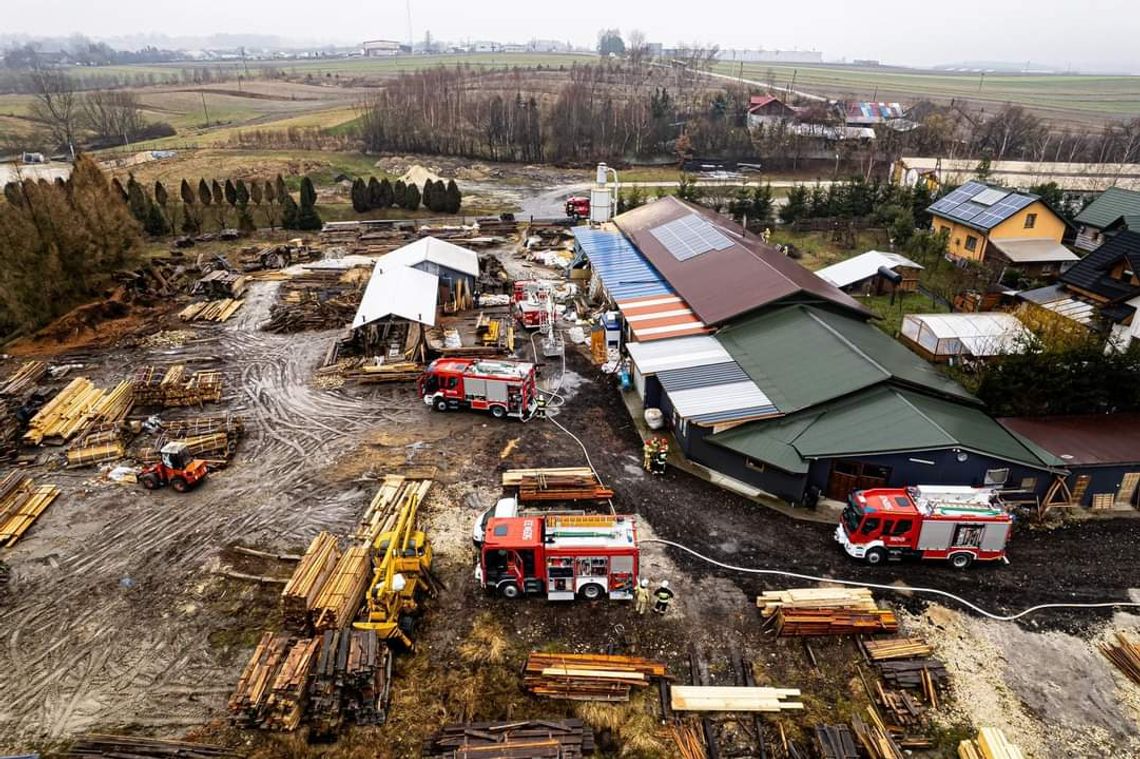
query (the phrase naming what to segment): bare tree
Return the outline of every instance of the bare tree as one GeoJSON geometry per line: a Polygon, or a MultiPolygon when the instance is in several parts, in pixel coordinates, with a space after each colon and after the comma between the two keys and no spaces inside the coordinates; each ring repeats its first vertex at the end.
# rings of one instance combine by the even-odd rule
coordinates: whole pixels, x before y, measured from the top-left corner
{"type": "Polygon", "coordinates": [[[145,125],[139,100],[136,94],[130,92],[101,90],[90,93],[82,98],[82,123],[104,141],[121,141],[125,144],[142,131],[145,125]]]}
{"type": "Polygon", "coordinates": [[[75,154],[76,130],[80,110],[74,82],[64,72],[44,66],[37,56],[33,61],[33,65],[29,73],[31,88],[34,99],[30,108],[31,116],[45,125],[50,131],[52,137],[58,144],[67,146],[73,158],[75,154]]]}
{"type": "Polygon", "coordinates": [[[645,62],[648,57],[648,49],[646,43],[646,37],[644,32],[638,29],[634,29],[629,32],[626,50],[626,54],[631,64],[638,66],[645,62]]]}

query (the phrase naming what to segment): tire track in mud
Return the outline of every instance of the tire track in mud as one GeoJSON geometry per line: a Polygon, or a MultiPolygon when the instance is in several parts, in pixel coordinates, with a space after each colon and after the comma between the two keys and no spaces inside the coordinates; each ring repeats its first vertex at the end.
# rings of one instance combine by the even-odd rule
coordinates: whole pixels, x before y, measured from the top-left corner
{"type": "Polygon", "coordinates": [[[218,685],[233,682],[238,671],[220,665],[207,637],[226,623],[203,613],[202,598],[220,587],[209,571],[224,546],[241,539],[287,547],[307,540],[318,528],[349,519],[367,496],[356,483],[324,484],[319,472],[353,449],[367,430],[412,419],[406,395],[386,387],[361,397],[313,388],[309,380],[337,332],[273,335],[257,331],[276,295],[277,283],[255,283],[238,319],[215,330],[220,339],[201,346],[189,345],[179,355],[191,359],[206,352],[220,359],[227,387],[223,406],[203,410],[209,415],[229,409],[245,418],[246,433],[230,468],[212,475],[201,488],[188,495],[73,482],[65,492],[71,519],[95,525],[80,538],[30,535],[13,553],[13,564],[34,564],[27,582],[18,577],[7,606],[0,607],[0,748],[17,748],[32,741],[60,739],[81,731],[140,723],[177,725],[220,717],[226,694],[218,685]],[[54,560],[51,570],[35,562],[49,556],[54,560]]]}

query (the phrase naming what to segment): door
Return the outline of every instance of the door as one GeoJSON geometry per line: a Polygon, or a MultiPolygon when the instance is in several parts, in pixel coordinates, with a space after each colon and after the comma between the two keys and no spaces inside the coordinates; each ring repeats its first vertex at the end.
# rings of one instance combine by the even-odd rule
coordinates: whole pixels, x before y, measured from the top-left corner
{"type": "Polygon", "coordinates": [[[1116,503],[1120,505],[1133,505],[1138,487],[1140,487],[1140,472],[1131,472],[1124,475],[1116,497],[1116,503]]]}
{"type": "Polygon", "coordinates": [[[1071,492],[1072,496],[1072,503],[1078,505],[1082,503],[1085,495],[1091,482],[1091,475],[1079,475],[1076,480],[1073,488],[1071,492]]]}
{"type": "Polygon", "coordinates": [[[853,490],[876,488],[885,486],[890,476],[890,468],[878,465],[851,461],[836,461],[833,465],[826,489],[826,496],[832,500],[846,501],[853,490]]]}

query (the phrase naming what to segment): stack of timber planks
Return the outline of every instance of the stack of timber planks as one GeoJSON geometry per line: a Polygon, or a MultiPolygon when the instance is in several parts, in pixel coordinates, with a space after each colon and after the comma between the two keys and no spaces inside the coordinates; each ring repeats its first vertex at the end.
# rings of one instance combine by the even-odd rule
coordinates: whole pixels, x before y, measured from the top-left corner
{"type": "Polygon", "coordinates": [[[832,725],[824,724],[815,725],[814,732],[820,759],[859,759],[859,755],[852,732],[845,724],[832,725]]]}
{"type": "Polygon", "coordinates": [[[781,608],[776,614],[776,626],[779,636],[806,636],[892,633],[898,631],[898,620],[893,611],[886,609],[876,609],[872,611],[851,611],[840,609],[814,609],[788,610],[781,608]]]}
{"type": "Polygon", "coordinates": [[[1009,742],[1002,731],[998,728],[982,727],[976,739],[961,741],[958,748],[959,759],[1025,759],[1025,754],[1015,745],[1009,742]]]}
{"type": "Polygon", "coordinates": [[[765,592],[757,597],[757,605],[761,610],[762,616],[769,617],[781,610],[828,609],[872,612],[878,610],[869,588],[838,587],[836,588],[797,588],[765,592]]]}
{"type": "Polygon", "coordinates": [[[326,531],[322,531],[313,540],[281,594],[280,599],[282,615],[286,629],[300,633],[305,633],[312,629],[313,618],[312,613],[318,597],[332,573],[341,555],[340,549],[337,539],[326,531]]]}
{"type": "Polygon", "coordinates": [[[149,451],[144,451],[141,457],[147,463],[157,460],[162,447],[170,442],[186,442],[192,455],[202,458],[214,469],[220,468],[227,464],[235,453],[244,429],[244,421],[240,416],[226,415],[224,416],[205,416],[165,422],[161,432],[156,438],[149,451]]]}
{"type": "Polygon", "coordinates": [[[533,652],[528,657],[523,672],[523,686],[534,695],[555,698],[589,701],[628,701],[632,688],[646,688],[653,678],[666,678],[667,672],[664,664],[636,657],[607,655],[533,652]]]}
{"type": "Polygon", "coordinates": [[[595,745],[592,730],[577,718],[557,721],[521,721],[494,723],[489,722],[446,725],[424,742],[422,756],[426,759],[473,759],[477,757],[533,759],[575,759],[594,755],[595,745]]]}
{"type": "Polygon", "coordinates": [[[229,701],[229,709],[235,722],[246,726],[288,731],[295,729],[299,724],[303,713],[309,677],[315,663],[321,642],[319,638],[297,639],[287,634],[264,632],[229,701]]]}
{"type": "Polygon", "coordinates": [[[85,377],[77,377],[51,399],[29,422],[28,428],[23,437],[24,442],[31,445],[50,444],[63,444],[82,431],[95,418],[96,409],[106,394],[85,377]]]}
{"type": "Polygon", "coordinates": [[[220,402],[223,384],[221,372],[214,370],[199,371],[187,376],[185,365],[177,364],[164,369],[153,367],[141,367],[134,376],[135,391],[137,403],[144,406],[155,406],[165,408],[198,405],[208,402],[220,402]]]}
{"type": "Polygon", "coordinates": [[[517,488],[519,501],[566,500],[603,500],[612,498],[613,491],[602,486],[592,469],[584,467],[569,467],[571,468],[515,469],[505,471],[502,476],[502,484],[504,488],[517,488]]]}
{"type": "Polygon", "coordinates": [[[352,537],[369,545],[373,544],[380,535],[394,529],[397,515],[412,498],[418,499],[422,503],[433,483],[432,479],[408,477],[400,475],[386,475],[383,480],[379,489],[363,515],[352,537]]]}
{"type": "Polygon", "coordinates": [[[226,322],[243,304],[245,300],[230,298],[216,300],[196,302],[189,305],[179,312],[179,318],[184,322],[203,321],[226,322]]]}
{"type": "Polygon", "coordinates": [[[919,638],[894,638],[882,640],[860,640],[859,644],[867,659],[877,667],[885,683],[891,687],[921,690],[930,704],[934,707],[938,702],[938,690],[948,683],[949,675],[943,663],[932,655],[934,648],[919,638]]]}
{"type": "Polygon", "coordinates": [[[1140,644],[1133,642],[1123,633],[1117,631],[1115,644],[1111,643],[1102,644],[1101,649],[1105,656],[1123,673],[1134,682],[1140,685],[1140,644]]]}
{"type": "Polygon", "coordinates": [[[22,396],[35,387],[48,371],[48,364],[39,360],[24,361],[19,368],[9,377],[0,384],[0,397],[15,397],[22,396]]]}
{"type": "Polygon", "coordinates": [[[121,735],[85,735],[77,738],[62,757],[66,759],[92,759],[102,757],[109,759],[170,759],[176,757],[180,759],[240,759],[246,754],[224,747],[198,743],[121,735]]]}
{"type": "Polygon", "coordinates": [[[683,686],[675,685],[670,687],[671,708],[675,711],[742,712],[777,712],[804,709],[802,702],[786,700],[792,698],[798,698],[801,694],[799,689],[763,687],[728,686],[683,686]]]}
{"type": "Polygon", "coordinates": [[[321,589],[311,611],[313,627],[320,632],[350,625],[354,620],[364,599],[372,573],[371,545],[352,545],[341,555],[329,577],[321,589]]]}
{"type": "Polygon", "coordinates": [[[933,647],[920,638],[900,638],[860,641],[871,662],[877,662],[889,660],[929,657],[933,654],[933,647]]]}
{"type": "Polygon", "coordinates": [[[60,490],[56,485],[44,485],[36,486],[31,478],[11,472],[0,481],[0,546],[11,546],[15,544],[49,505],[58,497],[60,490]]]}
{"type": "Polygon", "coordinates": [[[392,657],[389,649],[372,630],[343,629],[324,631],[320,651],[310,684],[309,719],[317,735],[334,735],[342,724],[373,725],[381,724],[386,720],[392,676],[392,657]]]}
{"type": "Polygon", "coordinates": [[[867,714],[871,721],[868,725],[858,716],[853,716],[851,720],[852,730],[869,759],[905,759],[905,755],[900,747],[892,737],[874,710],[868,707],[867,714]]]}

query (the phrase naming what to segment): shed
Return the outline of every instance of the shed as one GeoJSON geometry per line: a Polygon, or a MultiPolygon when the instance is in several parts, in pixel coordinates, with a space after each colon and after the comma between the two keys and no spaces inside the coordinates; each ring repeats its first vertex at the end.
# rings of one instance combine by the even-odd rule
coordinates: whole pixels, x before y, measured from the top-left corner
{"type": "Polygon", "coordinates": [[[1031,334],[1014,315],[1002,312],[947,314],[909,314],[904,316],[900,333],[903,342],[928,360],[943,362],[959,357],[984,358],[1023,351],[1031,334]]]}
{"type": "Polygon", "coordinates": [[[1140,487],[1140,413],[1106,414],[1042,417],[1014,417],[998,419],[1002,425],[1029,445],[1058,458],[1069,472],[1066,482],[1073,504],[1105,508],[1135,508],[1140,487]]]}
{"type": "Polygon", "coordinates": [[[377,267],[386,270],[401,266],[413,268],[437,276],[441,286],[452,292],[462,283],[470,294],[479,275],[479,263],[478,256],[475,252],[446,241],[431,237],[424,237],[380,257],[377,262],[377,267]]]}
{"type": "Polygon", "coordinates": [[[384,269],[378,264],[374,269],[352,323],[352,328],[357,329],[390,317],[396,317],[429,326],[435,326],[438,301],[438,276],[417,269],[398,266],[384,269]]]}
{"type": "Polygon", "coordinates": [[[880,269],[884,267],[902,276],[898,289],[904,292],[915,292],[918,284],[918,271],[924,269],[921,265],[897,253],[872,250],[849,259],[818,270],[816,275],[846,292],[857,291],[872,294],[881,294],[894,290],[894,284],[880,276],[880,269]]]}

